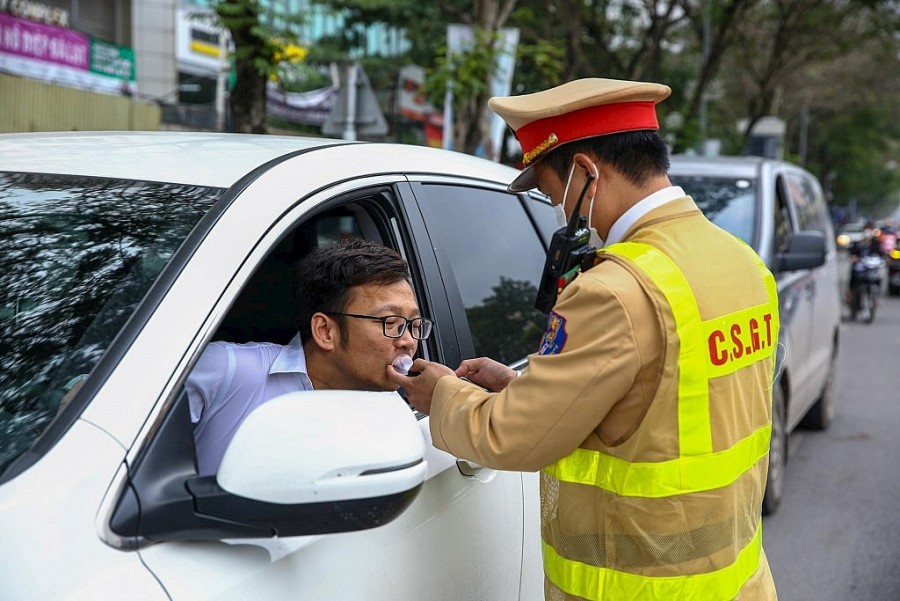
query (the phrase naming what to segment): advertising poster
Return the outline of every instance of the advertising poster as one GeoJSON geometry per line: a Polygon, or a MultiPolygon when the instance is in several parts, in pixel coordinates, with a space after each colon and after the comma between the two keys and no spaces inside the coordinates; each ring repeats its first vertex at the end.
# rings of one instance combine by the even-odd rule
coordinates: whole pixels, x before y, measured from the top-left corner
{"type": "Polygon", "coordinates": [[[96,39],[74,30],[15,17],[6,13],[0,13],[0,71],[52,83],[107,93],[132,95],[136,93],[134,53],[132,49],[96,39]]]}

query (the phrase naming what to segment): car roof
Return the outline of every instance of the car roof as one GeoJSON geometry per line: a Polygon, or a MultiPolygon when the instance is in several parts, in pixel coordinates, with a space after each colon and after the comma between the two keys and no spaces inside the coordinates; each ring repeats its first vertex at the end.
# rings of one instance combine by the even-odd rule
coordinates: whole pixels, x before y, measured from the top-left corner
{"type": "Polygon", "coordinates": [[[354,171],[361,174],[367,172],[422,173],[463,176],[505,184],[511,181],[519,172],[514,168],[460,152],[406,144],[350,141],[322,137],[183,131],[123,132],[53,132],[0,134],[0,172],[46,173],[145,181],[154,181],[228,188],[247,174],[273,160],[303,151],[316,155],[320,151],[327,152],[331,162],[345,160],[355,165],[354,171]]]}
{"type": "Polygon", "coordinates": [[[57,132],[0,134],[0,170],[10,172],[47,173],[180,183],[227,188],[248,172],[269,161],[289,153],[328,145],[349,143],[341,140],[287,136],[212,133],[207,132],[57,132]]]}
{"type": "Polygon", "coordinates": [[[686,174],[697,175],[754,178],[758,177],[761,170],[767,166],[795,166],[779,160],[756,156],[714,156],[710,157],[695,155],[671,155],[670,160],[670,173],[675,175],[686,174]]]}

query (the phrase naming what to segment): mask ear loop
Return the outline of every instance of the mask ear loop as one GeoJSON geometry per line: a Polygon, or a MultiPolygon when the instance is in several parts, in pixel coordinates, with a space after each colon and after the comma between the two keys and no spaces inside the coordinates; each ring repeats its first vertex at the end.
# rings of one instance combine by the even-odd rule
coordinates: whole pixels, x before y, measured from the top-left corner
{"type": "MultiPolygon", "coordinates": [[[[588,228],[593,227],[592,214],[594,204],[596,197],[597,191],[595,187],[595,190],[592,196],[588,212],[588,228]]],[[[594,172],[594,176],[599,183],[599,173],[597,169],[596,165],[592,164],[594,172]]]]}

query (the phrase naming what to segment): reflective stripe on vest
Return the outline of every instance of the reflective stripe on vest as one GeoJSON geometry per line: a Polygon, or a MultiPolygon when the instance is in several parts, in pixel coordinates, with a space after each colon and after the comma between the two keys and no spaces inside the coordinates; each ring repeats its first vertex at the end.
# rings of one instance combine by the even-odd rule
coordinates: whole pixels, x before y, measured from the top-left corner
{"type": "Polygon", "coordinates": [[[709,600],[730,600],[736,597],[745,583],[758,569],[761,550],[761,524],[751,540],[740,552],[735,562],[719,570],[701,574],[685,576],[654,577],[642,576],[608,568],[604,568],[562,558],[550,545],[543,543],[543,557],[545,573],[548,579],[564,592],[592,601],[601,601],[605,599],[624,599],[642,601],[698,599],[709,600]]]}
{"type": "MultiPolygon", "coordinates": [[[[580,448],[542,471],[559,481],[592,486],[623,496],[662,498],[719,488],[731,484],[768,454],[771,425],[762,426],[728,449],[713,453],[709,400],[709,380],[732,373],[742,368],[774,356],[779,329],[777,289],[774,279],[757,255],[752,253],[766,286],[768,303],[703,321],[691,288],[682,272],[668,256],[650,245],[626,242],[614,244],[598,252],[621,256],[633,263],[652,280],[665,297],[674,318],[679,345],[678,364],[678,399],[679,457],[668,461],[634,463],[596,451],[580,448]]],[[[739,553],[733,563],[717,571],[695,575],[671,577],[649,577],[567,559],[545,542],[543,546],[545,572],[548,579],[562,591],[591,600],[610,598],[649,599],[732,599],[758,568],[761,549],[761,524],[753,538],[739,553]]]]}

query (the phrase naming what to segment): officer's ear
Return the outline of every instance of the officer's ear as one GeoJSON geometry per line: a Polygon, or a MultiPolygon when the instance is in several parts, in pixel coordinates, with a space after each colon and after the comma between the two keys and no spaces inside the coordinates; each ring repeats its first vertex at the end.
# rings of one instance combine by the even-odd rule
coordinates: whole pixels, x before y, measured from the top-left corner
{"type": "Polygon", "coordinates": [[[597,177],[598,173],[596,164],[590,155],[582,152],[577,152],[573,157],[573,162],[575,163],[576,167],[582,169],[587,174],[591,174],[597,177]]]}
{"type": "Polygon", "coordinates": [[[594,178],[588,191],[589,198],[597,194],[597,188],[600,178],[600,171],[597,164],[592,156],[582,152],[574,154],[573,161],[577,168],[582,169],[586,178],[589,173],[594,178]]]}

